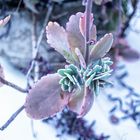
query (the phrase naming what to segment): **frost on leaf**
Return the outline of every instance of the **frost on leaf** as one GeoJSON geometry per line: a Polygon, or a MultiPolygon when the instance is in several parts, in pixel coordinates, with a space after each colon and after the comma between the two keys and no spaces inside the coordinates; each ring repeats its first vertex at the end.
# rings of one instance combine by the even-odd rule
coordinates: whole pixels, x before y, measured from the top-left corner
{"type": "Polygon", "coordinates": [[[54,115],[58,112],[61,111],[68,102],[69,94],[65,93],[63,93],[59,84],[60,76],[57,74],[48,74],[48,75],[41,78],[30,91],[28,95],[27,96],[25,104],[25,110],[27,114],[30,118],[37,119],[42,119],[47,118],[54,115]]]}
{"type": "Polygon", "coordinates": [[[49,46],[53,48],[57,51],[62,55],[64,56],[64,57],[67,61],[73,63],[71,62],[75,60],[72,60],[72,59],[70,47],[67,39],[67,34],[64,28],[59,25],[58,23],[54,22],[49,22],[47,28],[46,26],[46,30],[47,42],[51,45],[49,46]]]}
{"type": "MultiPolygon", "coordinates": [[[[4,78],[4,74],[2,66],[0,64],[0,77],[3,78],[4,78]]],[[[3,86],[3,83],[0,82],[0,87],[3,86]]]]}
{"type": "Polygon", "coordinates": [[[5,18],[0,20],[0,27],[6,25],[9,21],[11,17],[10,15],[6,17],[5,18]]]}
{"type": "Polygon", "coordinates": [[[83,116],[91,109],[94,99],[94,95],[93,91],[88,88],[84,87],[80,88],[82,89],[77,89],[77,91],[72,95],[74,96],[71,96],[68,106],[70,110],[77,113],[78,115],[78,117],[82,117],[83,116]]]}
{"type": "Polygon", "coordinates": [[[90,53],[90,60],[96,60],[105,56],[110,49],[112,45],[113,41],[113,36],[111,33],[104,35],[104,37],[103,37],[94,45],[89,46],[93,48],[91,50],[90,53]]]}

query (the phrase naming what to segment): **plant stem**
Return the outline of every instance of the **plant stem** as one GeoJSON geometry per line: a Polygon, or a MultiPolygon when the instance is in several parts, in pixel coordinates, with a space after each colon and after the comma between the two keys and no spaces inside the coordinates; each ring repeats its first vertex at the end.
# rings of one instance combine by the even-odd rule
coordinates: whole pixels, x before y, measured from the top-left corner
{"type": "Polygon", "coordinates": [[[89,41],[90,37],[90,24],[91,16],[92,4],[92,0],[87,0],[85,7],[86,6],[85,12],[86,16],[86,17],[85,21],[86,19],[85,24],[85,60],[86,64],[88,64],[89,54],[89,43],[90,39],[89,41]]]}

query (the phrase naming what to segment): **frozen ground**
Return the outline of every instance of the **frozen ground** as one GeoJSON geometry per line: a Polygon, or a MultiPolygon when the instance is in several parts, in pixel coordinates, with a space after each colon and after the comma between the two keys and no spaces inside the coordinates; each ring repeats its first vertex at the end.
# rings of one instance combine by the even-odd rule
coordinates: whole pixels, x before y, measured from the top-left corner
{"type": "MultiPolygon", "coordinates": [[[[95,128],[96,132],[100,134],[102,131],[106,134],[112,135],[111,136],[110,140],[135,140],[135,139],[139,140],[140,138],[140,130],[138,130],[135,124],[132,120],[129,120],[122,122],[118,125],[112,125],[108,120],[108,111],[111,107],[111,103],[107,101],[107,100],[104,95],[104,93],[101,93],[95,100],[95,102],[91,110],[85,117],[89,122],[93,121],[94,119],[96,120],[96,124],[95,128]]],[[[16,91],[16,90],[13,89],[5,86],[1,88],[0,89],[0,127],[9,117],[14,112],[24,103],[25,99],[25,95],[16,91]]],[[[0,133],[0,140],[34,140],[31,129],[31,121],[26,115],[24,111],[13,121],[13,122],[5,131],[1,132],[0,133]]],[[[0,62],[4,68],[6,79],[22,87],[26,86],[25,85],[25,78],[20,72],[16,70],[9,64],[8,63],[6,59],[0,58],[0,62]]],[[[139,61],[132,63],[126,63],[126,66],[129,72],[129,77],[126,81],[136,89],[136,91],[140,93],[140,80],[139,82],[140,76],[140,59],[139,61]]],[[[38,135],[37,140],[56,140],[59,139],[55,137],[56,133],[54,129],[52,127],[45,124],[40,121],[34,121],[35,129],[36,130],[38,135]]],[[[140,34],[133,33],[129,33],[127,38],[129,42],[132,46],[133,47],[139,51],[140,51],[140,34]]],[[[65,137],[64,140],[73,139],[71,138],[65,137]]],[[[139,29],[140,27],[140,23],[137,25],[139,29]]],[[[117,89],[116,88],[116,93],[118,93],[117,89]]]]}

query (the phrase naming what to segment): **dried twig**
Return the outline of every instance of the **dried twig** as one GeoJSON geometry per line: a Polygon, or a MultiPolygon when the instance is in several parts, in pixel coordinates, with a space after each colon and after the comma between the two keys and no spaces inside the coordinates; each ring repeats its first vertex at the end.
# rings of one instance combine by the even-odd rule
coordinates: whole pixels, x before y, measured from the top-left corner
{"type": "Polygon", "coordinates": [[[125,32],[129,26],[129,24],[131,20],[135,14],[137,10],[137,5],[139,0],[134,0],[133,12],[128,16],[128,19],[125,23],[121,29],[121,32],[119,36],[122,37],[124,37],[125,36],[125,32]]]}
{"type": "Polygon", "coordinates": [[[20,114],[22,110],[23,112],[24,107],[25,109],[24,105],[20,107],[8,120],[0,129],[2,131],[6,129],[12,122],[18,115],[19,114],[20,114]]]}
{"type": "Polygon", "coordinates": [[[29,69],[26,75],[27,77],[28,80],[29,78],[29,77],[33,68],[35,64],[35,63],[38,53],[40,46],[40,44],[42,40],[45,30],[45,28],[49,20],[49,18],[51,14],[53,9],[53,5],[49,5],[51,6],[48,6],[48,10],[44,21],[44,25],[43,26],[39,37],[35,47],[33,48],[35,48],[33,54],[33,58],[29,69]]]}
{"type": "Polygon", "coordinates": [[[1,77],[0,78],[0,82],[3,83],[3,84],[13,88],[19,91],[24,93],[28,93],[28,90],[22,88],[6,80],[1,77]]]}

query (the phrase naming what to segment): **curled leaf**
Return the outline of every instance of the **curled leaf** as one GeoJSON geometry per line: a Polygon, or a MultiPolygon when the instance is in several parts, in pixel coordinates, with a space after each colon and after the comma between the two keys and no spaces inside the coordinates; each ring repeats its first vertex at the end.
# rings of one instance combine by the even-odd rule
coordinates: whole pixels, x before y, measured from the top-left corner
{"type": "Polygon", "coordinates": [[[94,60],[104,57],[110,49],[112,45],[113,41],[113,36],[110,32],[109,34],[103,35],[105,36],[101,38],[95,45],[91,45],[92,48],[90,52],[90,60],[94,60]]]}
{"type": "Polygon", "coordinates": [[[25,104],[25,110],[27,114],[30,118],[37,119],[42,119],[47,118],[56,114],[57,112],[62,111],[62,110],[66,104],[67,106],[69,95],[65,93],[61,90],[61,88],[59,84],[60,77],[57,73],[55,74],[48,74],[48,75],[41,78],[29,92],[29,93],[27,96],[25,104]]]}
{"type": "MultiPolygon", "coordinates": [[[[0,77],[3,78],[4,78],[4,74],[2,66],[0,64],[0,77]]],[[[3,83],[0,82],[0,87],[3,86],[3,83]]]]}
{"type": "Polygon", "coordinates": [[[6,25],[9,21],[11,17],[10,15],[6,17],[5,18],[0,20],[0,27],[6,25]]]}
{"type": "Polygon", "coordinates": [[[78,114],[78,117],[81,117],[85,115],[89,111],[92,106],[94,100],[94,96],[93,91],[88,88],[84,87],[80,88],[82,89],[77,89],[75,93],[74,92],[73,97],[72,95],[68,104],[69,109],[78,114]]]}
{"type": "Polygon", "coordinates": [[[67,34],[64,28],[59,25],[58,23],[54,22],[49,22],[47,28],[46,26],[46,31],[47,41],[50,45],[53,48],[57,51],[62,55],[63,55],[65,59],[69,62],[73,63],[74,60],[72,56],[68,41],[67,36],[67,34]]]}

